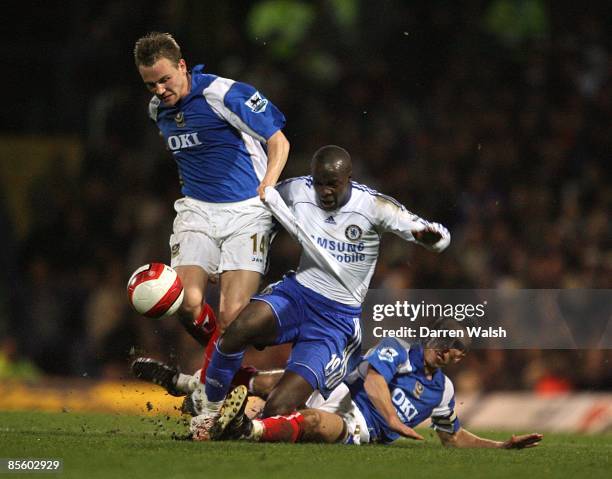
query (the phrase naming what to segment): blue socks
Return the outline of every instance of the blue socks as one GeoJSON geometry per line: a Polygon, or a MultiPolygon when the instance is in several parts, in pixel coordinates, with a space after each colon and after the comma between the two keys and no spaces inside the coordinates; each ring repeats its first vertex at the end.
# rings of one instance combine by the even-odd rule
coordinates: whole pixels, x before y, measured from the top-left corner
{"type": "Polygon", "coordinates": [[[245,351],[228,354],[221,352],[217,343],[210,362],[206,370],[205,391],[208,401],[215,402],[224,400],[229,391],[234,376],[241,366],[245,351]]]}

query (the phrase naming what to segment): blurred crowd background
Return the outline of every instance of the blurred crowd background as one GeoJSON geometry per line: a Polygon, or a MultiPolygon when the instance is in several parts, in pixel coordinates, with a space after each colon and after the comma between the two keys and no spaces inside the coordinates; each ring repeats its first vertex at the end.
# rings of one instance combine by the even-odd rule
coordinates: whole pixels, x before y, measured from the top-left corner
{"type": "MultiPolygon", "coordinates": [[[[355,165],[354,178],[398,199],[411,210],[447,225],[453,234],[452,247],[439,257],[387,235],[372,288],[612,288],[611,205],[612,109],[612,19],[606,2],[519,0],[414,1],[298,0],[238,1],[154,0],[82,2],[66,0],[39,2],[7,30],[4,113],[0,120],[1,181],[0,224],[2,235],[0,293],[0,376],[65,375],[99,377],[125,377],[131,354],[149,354],[194,368],[201,360],[201,349],[174,320],[144,320],[129,309],[124,288],[133,269],[150,261],[169,262],[168,238],[173,220],[173,202],[180,194],[175,165],[146,114],[149,97],[132,62],[133,41],[150,30],[173,32],[189,65],[205,63],[209,72],[254,84],[286,114],[291,153],[283,178],[308,173],[310,155],[321,145],[335,143],[351,151],[355,165]]],[[[612,389],[611,350],[553,351],[475,351],[454,374],[459,390],[525,389],[546,393],[579,389],[612,389]]],[[[285,234],[272,247],[271,268],[264,282],[275,281],[297,262],[298,248],[285,234]]],[[[282,350],[272,362],[282,364],[282,350]]]]}

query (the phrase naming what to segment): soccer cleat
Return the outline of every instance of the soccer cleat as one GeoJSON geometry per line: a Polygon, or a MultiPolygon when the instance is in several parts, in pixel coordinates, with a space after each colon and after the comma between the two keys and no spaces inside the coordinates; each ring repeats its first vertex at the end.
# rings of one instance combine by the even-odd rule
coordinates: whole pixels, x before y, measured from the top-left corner
{"type": "Polygon", "coordinates": [[[131,369],[132,373],[136,378],[153,383],[162,387],[171,395],[179,397],[185,394],[178,389],[176,384],[179,376],[179,368],[171,366],[151,358],[138,358],[131,364],[131,369]]]}
{"type": "Polygon", "coordinates": [[[210,439],[215,440],[241,439],[249,436],[252,428],[252,422],[245,414],[248,396],[248,391],[246,387],[242,385],[232,390],[225,400],[221,409],[219,417],[209,431],[210,439]]]}
{"type": "Polygon", "coordinates": [[[192,439],[195,441],[206,441],[210,440],[210,432],[217,420],[219,416],[218,414],[213,415],[211,414],[201,414],[192,418],[190,424],[190,431],[192,435],[192,439]]]}

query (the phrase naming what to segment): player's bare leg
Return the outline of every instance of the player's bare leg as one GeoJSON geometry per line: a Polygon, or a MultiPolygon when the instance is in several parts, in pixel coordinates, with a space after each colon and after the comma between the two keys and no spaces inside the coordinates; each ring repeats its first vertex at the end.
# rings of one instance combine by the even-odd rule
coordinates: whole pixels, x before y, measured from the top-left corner
{"type": "MultiPolygon", "coordinates": [[[[193,375],[182,373],[178,367],[163,362],[152,358],[145,357],[135,358],[131,366],[132,374],[138,379],[156,384],[165,389],[170,394],[174,396],[185,396],[193,393],[200,383],[200,376],[201,370],[196,371],[193,375]]],[[[249,393],[265,400],[283,375],[284,370],[280,369],[271,370],[255,371],[253,375],[248,382],[247,388],[249,393]]],[[[234,387],[240,385],[243,382],[235,379],[232,383],[234,387]]],[[[260,409],[263,412],[263,402],[260,409]]]]}
{"type": "Polygon", "coordinates": [[[344,421],[339,415],[315,409],[307,409],[291,414],[271,417],[263,419],[252,419],[252,433],[249,439],[264,442],[302,442],[337,443],[344,439],[346,435],[346,427],[344,421]]]}
{"type": "Polygon", "coordinates": [[[291,414],[304,405],[306,401],[313,392],[312,386],[301,376],[291,371],[286,371],[272,390],[269,395],[262,414],[264,418],[273,416],[291,414]]]}
{"type": "Polygon", "coordinates": [[[218,354],[214,355],[210,366],[202,376],[203,383],[196,389],[192,395],[195,411],[200,415],[192,420],[191,429],[195,440],[208,440],[208,431],[218,416],[232,379],[240,367],[247,346],[252,345],[257,347],[271,345],[277,337],[277,323],[273,312],[268,304],[258,301],[254,301],[241,311],[237,319],[231,323],[219,340],[215,347],[218,354]]]}
{"type": "Polygon", "coordinates": [[[236,353],[244,350],[247,346],[264,347],[274,344],[278,333],[278,328],[275,316],[270,306],[266,303],[262,301],[253,301],[243,310],[239,316],[228,328],[222,336],[220,340],[219,348],[223,353],[230,354],[236,353]]]}
{"type": "Polygon", "coordinates": [[[250,419],[245,413],[247,405],[247,396],[246,389],[241,386],[231,392],[224,403],[219,419],[211,431],[212,440],[237,439],[266,442],[314,442],[333,443],[342,441],[346,436],[346,424],[339,415],[315,409],[306,409],[292,414],[261,419],[250,419]]]}
{"type": "Polygon", "coordinates": [[[221,274],[220,281],[219,328],[221,332],[225,331],[231,322],[235,320],[240,312],[249,304],[251,297],[257,293],[261,278],[261,274],[254,271],[237,270],[233,271],[226,271],[221,274]]]}
{"type": "Polygon", "coordinates": [[[199,266],[193,265],[176,266],[175,269],[182,282],[184,290],[184,299],[178,313],[178,319],[185,328],[194,339],[204,346],[208,343],[216,327],[214,315],[209,305],[205,303],[206,287],[209,279],[209,275],[204,269],[199,266]]]}
{"type": "Polygon", "coordinates": [[[248,388],[250,393],[263,398],[266,399],[277,384],[285,371],[281,369],[275,369],[273,370],[268,370],[258,371],[252,379],[248,388]]]}
{"type": "MultiPolygon", "coordinates": [[[[201,381],[203,382],[206,376],[206,370],[212,356],[217,339],[236,318],[245,306],[249,304],[250,299],[258,290],[261,277],[260,273],[252,271],[239,270],[223,272],[220,277],[220,292],[219,315],[216,329],[206,347],[201,374],[201,381]]],[[[256,370],[252,368],[245,368],[237,374],[238,383],[243,383],[248,386],[249,382],[256,370]]]]}

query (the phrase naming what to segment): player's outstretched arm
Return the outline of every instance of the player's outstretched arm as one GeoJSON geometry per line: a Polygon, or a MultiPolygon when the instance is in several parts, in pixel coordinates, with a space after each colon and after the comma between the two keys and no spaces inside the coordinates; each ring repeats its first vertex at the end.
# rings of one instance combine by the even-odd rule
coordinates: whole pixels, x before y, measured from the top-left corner
{"type": "Polygon", "coordinates": [[[543,438],[542,434],[535,433],[524,435],[513,435],[506,441],[496,441],[480,437],[461,427],[456,433],[452,434],[438,430],[437,433],[442,443],[445,447],[468,448],[492,448],[515,449],[520,449],[537,446],[543,438]]]}
{"type": "Polygon", "coordinates": [[[428,221],[407,210],[404,206],[392,199],[383,195],[379,195],[376,210],[381,230],[390,232],[399,236],[407,241],[413,241],[431,251],[438,253],[442,252],[449,246],[451,238],[450,232],[442,224],[428,221]]]}
{"type": "Polygon", "coordinates": [[[367,394],[372,403],[383,417],[391,429],[403,436],[411,439],[420,440],[425,439],[411,428],[402,423],[397,414],[395,408],[392,403],[388,385],[384,377],[373,368],[370,365],[364,383],[364,387],[367,394]]]}
{"type": "Polygon", "coordinates": [[[284,168],[287,161],[290,146],[289,142],[281,130],[280,129],[267,140],[267,147],[268,163],[265,175],[257,189],[259,196],[262,201],[265,199],[265,188],[268,186],[275,186],[284,168]]]}

